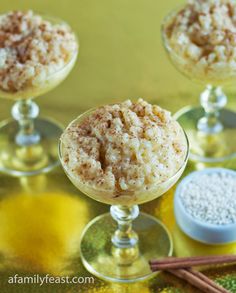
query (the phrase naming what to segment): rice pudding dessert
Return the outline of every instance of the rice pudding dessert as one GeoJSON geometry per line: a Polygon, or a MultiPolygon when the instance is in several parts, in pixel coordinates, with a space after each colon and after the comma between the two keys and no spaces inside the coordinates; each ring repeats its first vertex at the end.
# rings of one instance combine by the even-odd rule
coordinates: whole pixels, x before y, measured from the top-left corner
{"type": "MultiPolygon", "coordinates": [[[[31,11],[24,12],[20,11],[13,11],[0,16],[0,90],[10,94],[27,91],[27,89],[49,86],[48,82],[49,78],[66,66],[75,56],[78,49],[76,38],[69,26],[64,23],[55,23],[47,20],[40,16],[35,14],[31,11]]],[[[60,80],[68,73],[63,71],[62,75],[57,75],[55,79],[60,80]]],[[[52,82],[57,82],[53,78],[52,82]]]]}
{"type": "Polygon", "coordinates": [[[100,107],[90,112],[86,115],[82,119],[78,118],[71,123],[64,132],[61,138],[62,153],[62,163],[67,173],[76,186],[83,184],[95,190],[104,192],[104,197],[109,197],[113,198],[119,203],[120,197],[128,195],[134,197],[138,194],[144,194],[155,188],[159,184],[164,182],[174,175],[183,165],[186,159],[187,151],[187,143],[185,135],[181,127],[171,116],[171,113],[155,105],[152,105],[141,99],[136,102],[131,102],[130,100],[117,104],[108,105],[100,107]]]}
{"type": "Polygon", "coordinates": [[[167,48],[170,53],[172,61],[176,64],[183,73],[199,80],[206,79],[215,83],[231,78],[235,78],[236,74],[236,4],[234,0],[188,0],[188,3],[179,11],[168,17],[166,24],[164,24],[164,37],[167,44],[167,48]]]}

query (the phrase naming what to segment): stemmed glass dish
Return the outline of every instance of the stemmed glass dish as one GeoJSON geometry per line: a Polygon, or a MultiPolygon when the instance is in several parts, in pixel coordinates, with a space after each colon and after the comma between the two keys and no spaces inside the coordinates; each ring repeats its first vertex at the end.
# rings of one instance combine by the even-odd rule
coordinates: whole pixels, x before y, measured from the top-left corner
{"type": "Polygon", "coordinates": [[[200,101],[201,107],[197,107],[187,106],[176,113],[175,117],[179,122],[187,133],[190,143],[190,157],[193,161],[207,163],[214,163],[227,162],[236,157],[236,143],[235,139],[236,119],[236,114],[232,111],[223,108],[227,105],[227,97],[222,90],[222,86],[232,84],[236,79],[236,69],[234,65],[225,62],[220,66],[213,66],[209,65],[207,69],[200,66],[188,58],[178,53],[173,47],[173,43],[169,43],[168,30],[174,19],[181,10],[181,8],[170,13],[165,19],[162,26],[162,37],[164,46],[172,63],[182,74],[190,79],[194,82],[205,85],[207,89],[200,95],[200,101]]]}
{"type": "MultiPolygon", "coordinates": [[[[58,139],[62,132],[62,126],[50,119],[38,118],[39,111],[39,107],[32,99],[49,91],[60,84],[68,75],[72,69],[76,61],[78,53],[78,43],[76,49],[70,55],[70,59],[63,66],[59,66],[57,70],[54,69],[43,77],[43,81],[26,87],[21,90],[9,91],[0,89],[0,97],[15,100],[15,103],[12,108],[12,114],[13,118],[2,122],[0,125],[0,171],[15,176],[25,176],[38,174],[50,171],[59,164],[57,152],[58,139]]],[[[41,17],[45,20],[54,25],[62,25],[70,28],[65,22],[52,17],[41,17]]],[[[77,43],[75,35],[74,36],[77,43]]]]}
{"type": "MultiPolygon", "coordinates": [[[[175,174],[162,183],[154,185],[153,188],[145,191],[121,191],[114,194],[112,190],[95,188],[81,180],[70,171],[65,161],[65,146],[61,140],[59,146],[59,156],[65,172],[73,184],[82,192],[95,200],[106,204],[111,205],[110,213],[99,216],[90,222],[84,230],[82,236],[80,249],[82,261],[88,271],[100,278],[111,281],[124,282],[132,282],[145,279],[152,275],[148,261],[153,258],[159,258],[169,256],[172,254],[173,247],[171,237],[165,226],[157,219],[144,213],[139,213],[139,209],[138,205],[152,200],[160,196],[171,188],[180,177],[184,170],[187,163],[188,155],[188,142],[187,137],[184,133],[184,138],[186,145],[186,154],[180,168],[175,174]]],[[[93,109],[83,114],[73,121],[70,125],[74,124],[79,125],[89,115],[95,110],[93,109]]]]}

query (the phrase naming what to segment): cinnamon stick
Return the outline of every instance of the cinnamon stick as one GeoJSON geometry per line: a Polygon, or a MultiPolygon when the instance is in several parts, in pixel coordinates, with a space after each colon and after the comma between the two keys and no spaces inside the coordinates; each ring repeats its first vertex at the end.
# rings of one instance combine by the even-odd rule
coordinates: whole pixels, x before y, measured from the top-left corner
{"type": "Polygon", "coordinates": [[[216,283],[206,276],[200,272],[194,270],[190,268],[185,270],[189,271],[189,272],[194,275],[203,281],[207,283],[216,289],[220,290],[219,291],[219,292],[224,293],[229,293],[229,291],[224,288],[216,283]]]}
{"type": "Polygon", "coordinates": [[[150,260],[149,262],[150,264],[154,264],[158,262],[159,263],[166,263],[176,261],[174,262],[181,261],[186,261],[199,260],[203,260],[207,258],[210,259],[210,258],[215,259],[217,259],[216,258],[220,260],[221,259],[229,258],[236,259],[236,255],[212,255],[206,256],[206,255],[204,256],[200,256],[182,257],[172,257],[174,256],[163,258],[164,259],[150,260]]]}
{"type": "Polygon", "coordinates": [[[222,291],[212,286],[208,283],[198,277],[190,272],[186,269],[180,269],[178,270],[168,270],[168,272],[177,277],[182,279],[186,281],[190,284],[197,288],[203,292],[208,293],[221,293],[222,291]]]}
{"type": "Polygon", "coordinates": [[[152,270],[155,271],[161,270],[178,269],[187,268],[197,266],[205,265],[220,264],[224,264],[235,263],[236,261],[236,255],[225,255],[223,256],[211,256],[182,258],[179,258],[171,257],[160,260],[154,260],[150,261],[150,265],[152,270]]]}

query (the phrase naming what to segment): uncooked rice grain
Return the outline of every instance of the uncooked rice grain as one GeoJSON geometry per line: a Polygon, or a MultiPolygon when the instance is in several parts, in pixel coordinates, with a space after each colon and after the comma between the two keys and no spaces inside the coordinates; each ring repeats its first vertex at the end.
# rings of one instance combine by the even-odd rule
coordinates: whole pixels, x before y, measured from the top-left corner
{"type": "Polygon", "coordinates": [[[231,224],[236,223],[236,174],[227,173],[224,171],[217,171],[219,170],[209,173],[204,173],[196,175],[185,185],[183,185],[180,191],[180,196],[182,203],[185,208],[186,212],[196,219],[202,222],[206,222],[210,224],[221,225],[231,224]]]}

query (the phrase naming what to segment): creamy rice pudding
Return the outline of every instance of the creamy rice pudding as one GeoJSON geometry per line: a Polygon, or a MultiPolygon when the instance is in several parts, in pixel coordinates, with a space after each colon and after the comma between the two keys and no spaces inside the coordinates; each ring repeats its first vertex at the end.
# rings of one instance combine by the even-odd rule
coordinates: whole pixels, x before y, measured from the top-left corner
{"type": "Polygon", "coordinates": [[[35,87],[44,86],[45,81],[52,75],[60,70],[71,60],[78,48],[76,38],[69,27],[65,23],[54,24],[38,15],[35,14],[31,11],[24,12],[18,11],[13,11],[0,16],[0,89],[5,92],[14,93],[26,90],[31,87],[35,87]]]}
{"type": "Polygon", "coordinates": [[[210,80],[224,80],[236,75],[236,5],[234,0],[188,0],[188,3],[179,11],[171,16],[165,25],[165,38],[167,39],[169,50],[173,50],[173,55],[176,54],[176,56],[171,56],[172,59],[185,74],[201,79],[206,78],[210,80]]]}
{"type": "Polygon", "coordinates": [[[63,150],[62,155],[63,165],[69,176],[73,178],[73,183],[80,182],[89,186],[94,189],[108,191],[112,196],[117,197],[121,194],[136,192],[145,192],[151,189],[160,183],[164,182],[175,174],[183,165],[186,158],[187,150],[187,145],[186,138],[182,129],[176,121],[172,118],[170,113],[155,105],[150,104],[141,99],[136,102],[132,102],[128,100],[122,103],[104,106],[97,108],[80,121],[76,120],[69,125],[62,135],[61,140],[63,150]]]}

